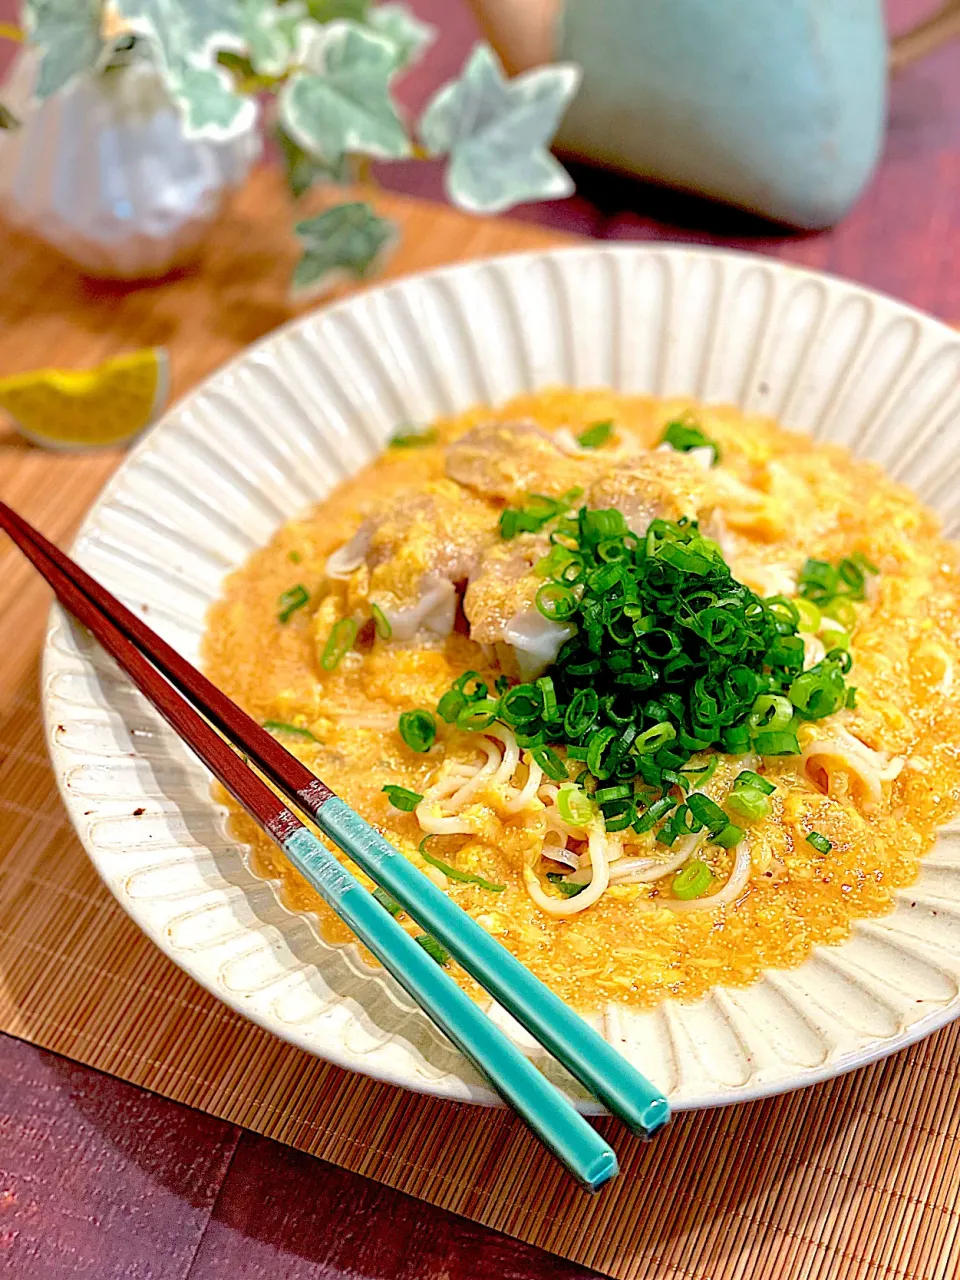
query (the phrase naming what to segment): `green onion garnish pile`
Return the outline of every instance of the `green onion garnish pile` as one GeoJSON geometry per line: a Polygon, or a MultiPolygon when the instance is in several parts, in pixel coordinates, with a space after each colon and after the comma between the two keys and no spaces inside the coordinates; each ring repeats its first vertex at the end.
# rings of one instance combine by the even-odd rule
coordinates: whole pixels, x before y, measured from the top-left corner
{"type": "MultiPolygon", "coordinates": [[[[552,523],[549,552],[536,568],[544,579],[535,601],[544,617],[576,627],[547,674],[535,681],[490,690],[476,672],[466,672],[441,698],[436,713],[463,731],[480,731],[499,721],[509,726],[551,780],[577,783],[603,814],[607,830],[648,831],[663,822],[657,840],[670,846],[679,837],[706,829],[716,843],[733,846],[743,832],[718,805],[696,793],[682,804],[668,793],[678,787],[683,795],[705,782],[710,772],[689,763],[702,751],[779,756],[799,753],[797,730],[801,721],[822,719],[848,703],[847,675],[852,661],[847,649],[834,649],[806,673],[798,607],[783,596],[763,599],[734,579],[717,545],[702,535],[695,522],[654,520],[643,537],[630,531],[620,511],[581,509],[575,515],[556,510],[537,527],[552,523]]],[[[734,786],[730,807],[738,821],[755,821],[768,811],[770,784],[746,770],[734,786]]],[[[408,746],[423,752],[433,744],[435,724],[430,713],[422,710],[402,715],[399,729],[408,746]]],[[[855,586],[844,561],[823,585],[848,597],[855,586]]]]}

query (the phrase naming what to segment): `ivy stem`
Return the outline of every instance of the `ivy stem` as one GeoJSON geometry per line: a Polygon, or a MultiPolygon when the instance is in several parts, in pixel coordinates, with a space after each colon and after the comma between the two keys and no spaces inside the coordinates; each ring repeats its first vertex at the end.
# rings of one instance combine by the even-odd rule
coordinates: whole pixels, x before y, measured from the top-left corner
{"type": "Polygon", "coordinates": [[[357,155],[352,158],[354,182],[358,185],[375,187],[377,183],[373,173],[373,163],[371,157],[363,155],[357,155]]]}

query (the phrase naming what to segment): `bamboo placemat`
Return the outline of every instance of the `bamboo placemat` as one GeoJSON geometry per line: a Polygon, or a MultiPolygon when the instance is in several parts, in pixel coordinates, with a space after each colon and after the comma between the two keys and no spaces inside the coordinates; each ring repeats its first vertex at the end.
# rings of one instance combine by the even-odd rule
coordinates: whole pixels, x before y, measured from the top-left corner
{"type": "MultiPolygon", "coordinates": [[[[240,1019],[195,985],[144,938],[103,888],[65,820],[47,763],[38,710],[38,655],[49,595],[8,542],[0,558],[0,1029],[316,1155],[617,1277],[686,1277],[692,1280],[846,1280],[873,1276],[950,1280],[960,1270],[960,1080],[955,1069],[960,1032],[951,1028],[883,1064],[793,1096],[679,1119],[659,1141],[647,1147],[610,1125],[623,1167],[622,1176],[596,1199],[576,1190],[509,1115],[415,1096],[329,1067],[240,1019]]],[[[173,354],[174,392],[178,395],[245,344],[289,317],[282,290],[292,258],[285,201],[272,177],[260,173],[218,232],[201,274],[140,291],[91,284],[17,236],[0,234],[0,374],[51,363],[84,365],[122,349],[162,342],[173,354]]],[[[120,455],[65,456],[34,450],[0,428],[0,493],[53,536],[66,541],[120,455]]],[[[406,233],[392,270],[400,274],[456,259],[554,242],[557,237],[514,222],[476,220],[417,202],[383,198],[406,233]]]]}

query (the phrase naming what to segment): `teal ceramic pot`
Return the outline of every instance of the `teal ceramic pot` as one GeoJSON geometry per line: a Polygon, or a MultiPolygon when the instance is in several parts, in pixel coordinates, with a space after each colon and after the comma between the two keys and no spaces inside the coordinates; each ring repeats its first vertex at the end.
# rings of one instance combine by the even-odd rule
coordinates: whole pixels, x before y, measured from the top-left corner
{"type": "Polygon", "coordinates": [[[796,227],[819,228],[833,224],[850,208],[872,173],[882,145],[886,107],[887,41],[879,0],[566,0],[555,20],[553,56],[581,64],[585,80],[557,136],[557,149],[646,178],[715,197],[796,227]]]}

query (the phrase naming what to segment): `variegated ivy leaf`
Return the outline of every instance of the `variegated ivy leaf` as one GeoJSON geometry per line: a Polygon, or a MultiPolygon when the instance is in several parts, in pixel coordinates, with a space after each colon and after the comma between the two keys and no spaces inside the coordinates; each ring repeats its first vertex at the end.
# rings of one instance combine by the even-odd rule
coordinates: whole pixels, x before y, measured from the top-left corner
{"type": "Polygon", "coordinates": [[[350,21],[338,21],[322,26],[307,22],[301,29],[301,60],[306,70],[293,75],[280,91],[278,103],[281,125],[303,149],[335,168],[345,153],[363,154],[378,158],[402,158],[410,153],[410,142],[388,88],[395,66],[395,49],[390,42],[350,21]]]}
{"type": "Polygon", "coordinates": [[[96,68],[104,50],[100,27],[100,5],[97,0],[28,0],[24,8],[24,22],[28,41],[39,49],[42,54],[36,87],[37,97],[45,98],[56,92],[76,77],[96,68]]]}
{"type": "Polygon", "coordinates": [[[286,71],[294,51],[298,26],[306,14],[305,6],[294,1],[279,6],[272,0],[240,0],[241,27],[251,65],[257,74],[267,76],[280,76],[286,71]]]}
{"type": "Polygon", "coordinates": [[[446,173],[446,190],[452,201],[470,212],[498,213],[525,201],[562,198],[574,190],[569,174],[547,150],[563,113],[580,83],[580,69],[570,63],[542,67],[507,81],[496,56],[487,44],[475,47],[460,78],[442,87],[428,103],[417,128],[428,152],[451,157],[446,173]]]}
{"type": "Polygon", "coordinates": [[[294,198],[299,198],[318,182],[344,185],[349,179],[349,167],[346,157],[342,157],[339,167],[332,169],[306,152],[278,126],[276,134],[281,153],[287,185],[294,198]]]}
{"type": "Polygon", "coordinates": [[[306,0],[309,16],[318,23],[325,23],[341,19],[347,19],[359,22],[365,21],[372,0],[306,0]]]}
{"type": "Polygon", "coordinates": [[[397,229],[393,223],[378,216],[369,204],[352,202],[335,206],[316,217],[297,223],[295,230],[303,245],[304,253],[294,272],[293,289],[297,297],[314,296],[324,293],[344,278],[362,279],[373,273],[397,237],[397,229]]]}
{"type": "Polygon", "coordinates": [[[222,139],[235,136],[252,124],[256,111],[253,102],[236,93],[230,77],[219,67],[202,67],[188,64],[170,74],[169,87],[184,113],[185,126],[192,135],[222,139]]]}
{"type": "Polygon", "coordinates": [[[135,33],[149,40],[172,93],[181,107],[186,127],[192,134],[223,138],[241,133],[252,125],[256,112],[255,103],[237,92],[228,73],[216,63],[218,51],[242,51],[244,47],[239,0],[115,0],[117,7],[135,33]]]}
{"type": "Polygon", "coordinates": [[[377,5],[370,10],[368,17],[369,26],[392,43],[395,50],[395,67],[398,71],[406,68],[416,61],[436,38],[436,28],[419,20],[405,3],[385,3],[377,5]]]}

